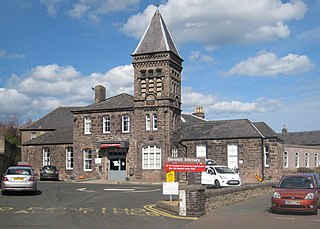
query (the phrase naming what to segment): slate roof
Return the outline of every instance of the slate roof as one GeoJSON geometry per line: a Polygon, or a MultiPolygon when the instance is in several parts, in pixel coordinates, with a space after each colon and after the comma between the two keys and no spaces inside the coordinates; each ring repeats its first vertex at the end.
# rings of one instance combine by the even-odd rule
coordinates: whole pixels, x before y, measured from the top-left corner
{"type": "Polygon", "coordinates": [[[71,111],[81,108],[79,107],[59,107],[38,120],[32,124],[26,127],[21,129],[22,130],[37,130],[41,129],[46,130],[53,130],[61,128],[70,127],[74,126],[73,125],[73,114],[71,111]]]}
{"type": "Polygon", "coordinates": [[[133,96],[126,93],[122,93],[122,94],[117,95],[109,98],[98,103],[95,103],[85,107],[83,107],[73,112],[75,113],[90,112],[95,111],[99,111],[106,110],[104,111],[111,110],[122,110],[126,109],[131,110],[133,109],[133,96]]]}
{"type": "Polygon", "coordinates": [[[268,138],[272,137],[276,137],[278,136],[276,132],[270,127],[265,123],[263,122],[253,122],[252,124],[254,125],[263,136],[268,138]]]}
{"type": "Polygon", "coordinates": [[[241,119],[237,120],[222,120],[218,121],[196,122],[190,122],[182,123],[182,137],[181,135],[182,140],[213,139],[220,139],[243,138],[260,138],[261,136],[257,130],[248,119],[241,119]]]}
{"type": "Polygon", "coordinates": [[[182,122],[203,122],[208,121],[197,116],[190,114],[181,114],[181,118],[182,122]]]}
{"type": "Polygon", "coordinates": [[[319,146],[320,144],[320,130],[316,131],[311,131],[297,132],[279,133],[278,136],[283,142],[285,144],[304,145],[311,146],[319,146]]]}
{"type": "Polygon", "coordinates": [[[134,52],[132,55],[146,54],[150,53],[154,53],[167,51],[171,51],[181,58],[176,48],[168,30],[164,21],[159,11],[157,10],[154,15],[151,21],[139,43],[134,52]]]}
{"type": "Polygon", "coordinates": [[[45,145],[64,144],[73,144],[73,128],[71,127],[68,128],[63,128],[52,131],[39,136],[37,138],[30,140],[27,143],[26,141],[26,145],[45,145]]]}

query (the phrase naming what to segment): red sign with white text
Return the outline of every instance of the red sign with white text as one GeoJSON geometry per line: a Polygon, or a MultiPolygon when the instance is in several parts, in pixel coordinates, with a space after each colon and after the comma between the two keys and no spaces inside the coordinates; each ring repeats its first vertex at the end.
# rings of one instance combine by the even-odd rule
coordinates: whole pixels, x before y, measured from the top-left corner
{"type": "Polygon", "coordinates": [[[205,165],[206,164],[165,164],[164,166],[164,170],[167,171],[184,172],[204,172],[206,170],[205,165]]]}

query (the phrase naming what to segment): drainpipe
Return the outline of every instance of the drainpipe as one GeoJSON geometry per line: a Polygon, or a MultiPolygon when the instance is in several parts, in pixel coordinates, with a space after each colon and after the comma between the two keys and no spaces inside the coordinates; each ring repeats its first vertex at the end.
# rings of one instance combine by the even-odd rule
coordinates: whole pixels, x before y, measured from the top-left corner
{"type": "Polygon", "coordinates": [[[264,180],[265,167],[264,162],[264,156],[265,158],[264,151],[264,139],[265,138],[261,137],[261,145],[262,159],[262,165],[261,178],[264,180]]]}

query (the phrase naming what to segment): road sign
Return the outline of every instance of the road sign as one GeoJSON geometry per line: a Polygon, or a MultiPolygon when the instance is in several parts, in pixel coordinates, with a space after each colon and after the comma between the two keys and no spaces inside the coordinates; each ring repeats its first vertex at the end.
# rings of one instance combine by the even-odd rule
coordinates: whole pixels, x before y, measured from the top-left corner
{"type": "Polygon", "coordinates": [[[205,169],[205,164],[165,164],[164,170],[167,171],[184,172],[203,172],[207,169],[205,169]]]}

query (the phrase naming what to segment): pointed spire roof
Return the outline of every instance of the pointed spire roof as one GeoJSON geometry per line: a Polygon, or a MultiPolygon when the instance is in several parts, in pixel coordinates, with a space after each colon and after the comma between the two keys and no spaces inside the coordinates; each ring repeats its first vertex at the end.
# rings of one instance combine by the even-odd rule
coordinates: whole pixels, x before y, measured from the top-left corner
{"type": "Polygon", "coordinates": [[[160,52],[167,51],[171,51],[179,57],[181,58],[176,48],[168,30],[164,21],[159,11],[160,10],[157,10],[154,15],[151,21],[139,43],[137,47],[132,55],[136,55],[150,53],[160,52]]]}

